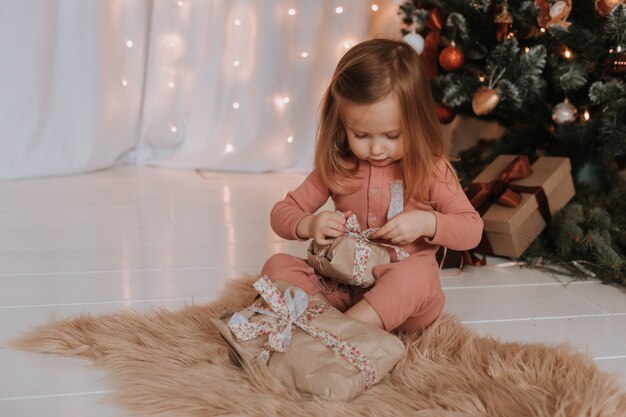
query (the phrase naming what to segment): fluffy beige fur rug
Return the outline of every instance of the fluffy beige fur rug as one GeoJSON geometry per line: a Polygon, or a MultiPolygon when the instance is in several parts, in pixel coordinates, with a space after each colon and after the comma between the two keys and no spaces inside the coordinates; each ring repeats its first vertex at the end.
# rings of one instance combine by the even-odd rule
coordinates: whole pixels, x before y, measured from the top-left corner
{"type": "Polygon", "coordinates": [[[577,353],[566,346],[551,347],[539,344],[502,343],[492,339],[478,336],[462,326],[452,316],[445,316],[422,333],[400,335],[406,346],[406,356],[382,382],[351,402],[330,402],[287,390],[261,368],[244,371],[231,360],[228,347],[210,322],[210,318],[250,305],[256,295],[250,284],[255,280],[250,277],[243,280],[231,282],[218,301],[208,305],[191,305],[180,311],[157,310],[147,314],[124,312],[94,317],[86,316],[51,323],[35,329],[12,344],[16,347],[31,351],[88,358],[107,370],[115,389],[114,399],[120,404],[142,415],[189,417],[228,415],[245,416],[410,416],[439,417],[482,416],[520,417],[524,416],[559,417],[626,416],[626,397],[615,378],[599,371],[589,356],[577,353]]]}

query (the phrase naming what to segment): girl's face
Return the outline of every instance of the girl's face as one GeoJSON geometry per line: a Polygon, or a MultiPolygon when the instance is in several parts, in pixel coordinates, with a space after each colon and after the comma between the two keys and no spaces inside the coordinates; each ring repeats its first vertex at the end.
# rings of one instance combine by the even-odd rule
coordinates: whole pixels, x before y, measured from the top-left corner
{"type": "Polygon", "coordinates": [[[401,159],[404,155],[404,147],[401,139],[400,108],[394,96],[390,94],[385,98],[370,104],[359,104],[344,100],[341,103],[342,118],[346,129],[349,147],[355,156],[372,164],[379,167],[387,166],[401,159]]]}

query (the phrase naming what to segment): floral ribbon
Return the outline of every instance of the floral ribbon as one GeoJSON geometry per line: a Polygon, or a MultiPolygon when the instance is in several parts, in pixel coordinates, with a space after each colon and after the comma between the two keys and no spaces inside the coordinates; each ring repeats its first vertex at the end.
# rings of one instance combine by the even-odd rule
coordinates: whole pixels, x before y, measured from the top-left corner
{"type": "MultiPolygon", "coordinates": [[[[376,245],[395,249],[398,260],[406,259],[410,256],[408,252],[402,248],[393,245],[371,241],[370,239],[372,234],[379,230],[379,228],[372,228],[362,231],[359,223],[356,214],[351,214],[344,225],[346,232],[344,236],[351,237],[355,240],[355,251],[353,265],[353,277],[354,285],[361,286],[365,278],[365,274],[371,251],[371,245],[376,245]]],[[[319,263],[325,257],[330,245],[326,245],[316,255],[319,263]]]]}
{"type": "MultiPolygon", "coordinates": [[[[353,277],[354,285],[361,286],[365,278],[365,274],[371,251],[371,244],[393,248],[397,256],[397,260],[402,260],[410,256],[407,251],[402,248],[393,245],[382,243],[375,243],[370,240],[371,235],[381,228],[372,228],[362,231],[356,215],[354,213],[348,217],[344,226],[346,231],[345,236],[353,237],[356,241],[355,254],[353,264],[353,277]]],[[[390,204],[387,215],[387,219],[389,220],[402,212],[404,203],[404,190],[403,181],[399,179],[390,182],[390,204]]],[[[330,245],[326,245],[316,255],[318,263],[321,264],[322,260],[326,255],[329,249],[330,245]]],[[[341,210],[336,212],[343,217],[341,210]]]]}
{"type": "Polygon", "coordinates": [[[283,295],[265,274],[252,285],[266,302],[270,309],[256,306],[248,307],[252,311],[278,319],[273,321],[263,320],[251,323],[242,314],[234,313],[228,323],[229,328],[238,341],[247,341],[263,335],[268,334],[268,340],[257,355],[256,360],[266,363],[274,351],[281,352],[287,352],[290,346],[293,327],[298,327],[339,355],[359,370],[363,374],[367,388],[372,386],[377,378],[374,366],[357,347],[330,333],[309,324],[312,319],[321,314],[335,309],[327,303],[318,303],[308,307],[308,297],[302,289],[289,287],[283,295]]]}

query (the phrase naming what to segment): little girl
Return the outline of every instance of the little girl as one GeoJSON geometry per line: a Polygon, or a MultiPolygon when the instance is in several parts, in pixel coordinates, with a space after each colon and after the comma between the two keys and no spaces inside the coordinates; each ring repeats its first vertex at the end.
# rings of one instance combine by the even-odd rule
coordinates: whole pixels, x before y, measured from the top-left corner
{"type": "Polygon", "coordinates": [[[350,317],[389,330],[410,331],[424,329],[438,318],[444,308],[445,296],[441,288],[435,254],[440,244],[459,251],[475,247],[481,239],[483,223],[463,192],[448,159],[448,148],[435,112],[434,104],[419,55],[407,43],[385,39],[375,39],[356,44],[341,59],[323,99],[317,136],[313,171],[303,183],[272,208],[270,219],[272,228],[282,238],[301,241],[312,238],[320,245],[330,244],[333,239],[343,235],[346,218],[355,212],[362,229],[380,227],[373,239],[404,248],[411,255],[399,261],[393,249],[389,251],[392,262],[374,267],[375,285],[367,289],[345,285],[315,273],[305,260],[286,254],[276,254],[269,258],[261,271],[273,280],[284,280],[312,295],[321,291],[328,302],[350,317]],[[403,186],[398,208],[389,210],[392,200],[397,207],[398,198],[391,185],[399,180],[403,186]],[[341,215],[334,211],[315,212],[326,203],[330,196],[341,215]],[[398,214],[387,217],[393,211],[398,214]]]}

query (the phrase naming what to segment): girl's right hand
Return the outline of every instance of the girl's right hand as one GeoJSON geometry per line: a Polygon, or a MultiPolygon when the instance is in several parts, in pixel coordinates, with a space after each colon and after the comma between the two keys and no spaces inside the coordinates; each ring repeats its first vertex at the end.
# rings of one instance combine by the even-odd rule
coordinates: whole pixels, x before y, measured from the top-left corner
{"type": "Polygon", "coordinates": [[[342,236],[345,234],[345,230],[344,226],[347,218],[353,213],[350,210],[342,214],[334,211],[323,211],[303,220],[308,221],[308,237],[313,238],[316,243],[323,246],[332,244],[334,238],[342,236]]]}

